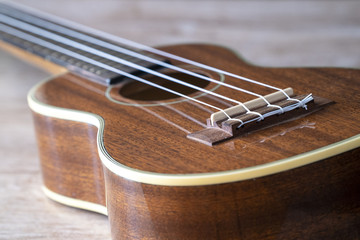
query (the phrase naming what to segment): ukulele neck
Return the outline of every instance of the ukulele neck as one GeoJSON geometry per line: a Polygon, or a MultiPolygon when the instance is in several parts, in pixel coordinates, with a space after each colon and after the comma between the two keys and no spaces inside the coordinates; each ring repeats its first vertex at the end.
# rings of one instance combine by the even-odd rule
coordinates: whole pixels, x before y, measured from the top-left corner
{"type": "Polygon", "coordinates": [[[62,39],[78,43],[83,46],[106,53],[115,57],[121,59],[134,63],[142,67],[153,69],[161,68],[159,65],[143,60],[135,58],[121,52],[112,50],[86,41],[97,42],[101,43],[110,47],[120,49],[124,52],[130,51],[161,61],[165,61],[164,59],[149,53],[142,51],[136,50],[113,41],[108,40],[95,35],[76,30],[63,24],[34,14],[10,5],[0,3],[0,23],[2,27],[0,31],[0,40],[10,45],[55,64],[64,67],[71,72],[101,84],[108,85],[116,83],[123,79],[123,75],[100,67],[77,58],[72,57],[62,51],[57,51],[42,43],[45,41],[50,44],[55,45],[67,51],[71,51],[98,62],[103,63],[127,73],[134,75],[139,75],[143,73],[139,70],[94,54],[90,53],[82,48],[67,45],[62,43],[62,39]],[[32,39],[40,39],[40,41],[35,41],[32,39]],[[77,38],[73,38],[76,34],[77,38]],[[58,39],[59,41],[53,40],[58,39]]]}

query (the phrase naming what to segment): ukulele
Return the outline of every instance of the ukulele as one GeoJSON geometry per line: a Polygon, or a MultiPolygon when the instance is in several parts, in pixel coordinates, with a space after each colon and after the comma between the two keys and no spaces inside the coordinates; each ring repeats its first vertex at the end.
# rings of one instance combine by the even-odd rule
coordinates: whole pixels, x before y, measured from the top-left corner
{"type": "Polygon", "coordinates": [[[355,69],[329,68],[267,68],[251,65],[243,61],[233,52],[223,47],[201,44],[189,44],[152,48],[18,5],[0,3],[0,36],[2,48],[55,74],[52,78],[38,84],[28,93],[28,102],[33,114],[44,184],[43,190],[48,197],[63,204],[108,215],[113,239],[343,239],[358,239],[360,235],[360,109],[360,71],[355,69]]]}

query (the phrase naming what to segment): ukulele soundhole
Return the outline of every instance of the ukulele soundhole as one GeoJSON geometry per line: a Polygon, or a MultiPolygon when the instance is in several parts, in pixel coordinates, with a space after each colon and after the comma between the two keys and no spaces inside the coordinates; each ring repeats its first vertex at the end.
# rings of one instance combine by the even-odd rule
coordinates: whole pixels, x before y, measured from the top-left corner
{"type": "MultiPolygon", "coordinates": [[[[176,94],[148,85],[144,83],[133,80],[130,80],[125,84],[121,87],[119,92],[122,97],[133,100],[140,101],[158,101],[174,99],[181,97],[176,94]]],[[[141,77],[146,80],[156,84],[188,96],[194,93],[199,92],[197,90],[171,81],[166,79],[161,78],[157,76],[151,75],[145,75],[141,77]]],[[[168,76],[196,86],[201,88],[205,88],[208,86],[209,82],[199,78],[193,76],[178,72],[170,72],[164,73],[168,76]]]]}

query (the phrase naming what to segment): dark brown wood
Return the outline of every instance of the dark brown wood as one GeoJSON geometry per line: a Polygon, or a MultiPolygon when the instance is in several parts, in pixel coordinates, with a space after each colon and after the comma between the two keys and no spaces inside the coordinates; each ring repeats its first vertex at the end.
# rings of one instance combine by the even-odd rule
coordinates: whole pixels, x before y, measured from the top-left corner
{"type": "MultiPolygon", "coordinates": [[[[358,239],[360,201],[359,184],[359,148],[309,165],[259,178],[231,183],[205,186],[175,187],[144,184],[119,177],[104,167],[104,181],[101,175],[92,175],[90,171],[101,172],[100,160],[94,154],[86,155],[87,150],[91,152],[96,148],[94,128],[83,124],[35,115],[45,183],[50,189],[61,194],[104,205],[103,191],[97,192],[92,190],[94,181],[99,181],[97,188],[105,190],[113,239],[337,239],[358,239]],[[86,157],[68,161],[78,153],[75,146],[88,146],[79,151],[86,157]],[[85,171],[79,170],[83,164],[85,171]],[[73,177],[83,174],[82,178],[73,177]],[[74,146],[73,137],[77,140],[74,146]]],[[[237,73],[254,78],[266,78],[268,83],[284,88],[291,86],[298,92],[311,93],[335,100],[336,104],[314,114],[210,147],[185,138],[188,132],[200,130],[205,127],[194,122],[194,118],[200,122],[210,116],[208,112],[186,101],[160,106],[133,106],[124,104],[156,104],[156,102],[128,100],[117,92],[127,84],[122,83],[111,91],[112,97],[122,103],[111,102],[104,95],[106,88],[70,74],[60,76],[42,85],[35,94],[38,100],[49,105],[95,113],[105,119],[104,144],[109,154],[120,163],[132,168],[157,173],[203,173],[246,168],[272,162],[314,150],[359,134],[359,109],[360,71],[348,69],[299,69],[281,69],[263,68],[247,65],[226,49],[207,45],[184,45],[165,48],[166,50],[237,73]]],[[[220,86],[216,91],[243,101],[249,99],[220,86]]],[[[207,96],[198,98],[220,105],[216,100],[207,96]]],[[[237,80],[225,78],[226,83],[244,85],[237,80]]],[[[169,103],[180,99],[169,99],[161,102],[169,103]]],[[[206,89],[212,89],[215,85],[209,84],[206,89]]],[[[257,88],[249,85],[250,90],[257,88]]]]}
{"type": "MultiPolygon", "coordinates": [[[[360,127],[358,123],[359,87],[358,79],[360,74],[359,70],[343,69],[274,69],[262,68],[246,65],[230,52],[220,47],[187,45],[170,48],[166,49],[175,52],[179,51],[186,57],[194,58],[204,56],[203,62],[210,63],[226,70],[233,66],[233,72],[238,73],[242,72],[259,80],[261,73],[267,78],[269,83],[285,88],[290,85],[299,92],[309,92],[333,100],[337,103],[308,117],[299,119],[230,141],[215,147],[209,147],[186,138],[187,133],[201,130],[204,126],[193,121],[194,117],[200,123],[206,119],[210,114],[187,101],[164,106],[137,107],[114,103],[108,100],[104,95],[105,87],[98,86],[76,76],[68,75],[61,76],[41,86],[36,95],[40,101],[54,106],[91,112],[100,115],[105,119],[104,144],[109,154],[119,162],[129,167],[145,171],[161,173],[199,173],[214,172],[244,168],[271,162],[314,150],[356,135],[360,132],[360,127]],[[265,138],[284,132],[297,126],[297,130],[287,132],[285,136],[273,137],[269,142],[262,142],[265,138]],[[307,123],[315,123],[315,128],[300,128],[307,123]],[[212,53],[219,56],[211,60],[212,53]],[[293,83],[287,80],[293,78],[293,83]],[[207,158],[206,164],[202,161],[207,158]],[[301,83],[297,81],[300,77],[301,83]],[[181,115],[180,111],[186,115],[181,115]],[[177,157],[173,158],[174,153],[177,157]]],[[[222,87],[218,87],[217,92],[241,100],[246,100],[248,97],[222,87]]],[[[118,96],[117,100],[130,104],[134,102],[118,96]]],[[[206,96],[198,98],[217,104],[213,99],[206,96]]],[[[238,84],[238,80],[226,78],[227,83],[238,84]]],[[[250,91],[259,87],[249,85],[250,91]]],[[[162,101],[168,103],[179,100],[170,100],[162,101]]],[[[211,89],[213,85],[209,84],[207,88],[211,89]]]]}
{"type": "MultiPolygon", "coordinates": [[[[6,221],[3,221],[1,235],[4,235],[3,239],[24,238],[25,234],[26,238],[37,237],[37,238],[58,239],[64,239],[65,238],[89,239],[96,238],[96,227],[99,229],[99,224],[91,224],[91,231],[88,231],[88,237],[75,237],[80,235],[79,230],[82,224],[76,220],[76,217],[73,218],[66,215],[66,213],[71,214],[87,215],[84,218],[84,221],[94,223],[91,214],[81,213],[71,209],[65,209],[61,207],[54,209],[57,206],[51,204],[46,204],[46,202],[41,196],[34,183],[38,183],[36,175],[38,173],[37,168],[31,167],[28,166],[33,166],[31,156],[35,154],[29,154],[29,151],[26,150],[31,144],[27,145],[28,147],[20,146],[26,139],[29,134],[23,131],[14,120],[9,118],[8,112],[5,111],[2,117],[4,127],[8,129],[5,131],[5,134],[11,130],[11,136],[6,137],[7,140],[2,142],[4,143],[4,148],[1,150],[5,153],[5,148],[6,150],[14,149],[15,146],[22,150],[18,154],[14,154],[18,156],[14,158],[12,155],[4,154],[5,166],[8,161],[10,167],[2,170],[2,178],[7,180],[0,185],[3,185],[3,194],[4,202],[3,209],[8,211],[3,211],[6,221]],[[32,218],[27,217],[33,215],[35,213],[37,217],[33,219],[35,224],[32,224],[33,226],[27,224],[32,218]],[[17,132],[23,133],[22,139],[19,139],[20,141],[16,141],[17,132]],[[24,159],[26,160],[26,164],[22,167],[16,164],[16,159],[18,162],[24,163],[24,159]],[[66,225],[60,223],[70,219],[71,224],[66,225]],[[48,221],[47,219],[57,218],[57,220],[48,221]],[[43,227],[34,229],[34,227],[41,225],[43,227]],[[26,153],[26,158],[24,158],[24,154],[19,154],[20,153],[26,153]],[[30,194],[23,195],[25,188],[25,192],[30,194]],[[39,207],[45,208],[39,211],[39,207]],[[33,172],[29,175],[29,170],[33,172]],[[10,121],[10,125],[6,123],[10,121]],[[13,126],[16,124],[16,129],[13,126]],[[10,144],[12,148],[9,148],[10,144]],[[14,174],[17,176],[14,178],[14,174]],[[45,212],[48,211],[47,215],[45,212]],[[9,204],[10,202],[14,204],[9,204]],[[10,140],[13,139],[13,142],[10,140]],[[33,201],[35,204],[32,204],[33,201]],[[72,225],[70,228],[69,225],[72,225]]],[[[186,209],[187,206],[187,200],[190,200],[190,203],[194,205],[201,205],[197,208],[202,209],[205,206],[214,207],[213,209],[217,209],[209,212],[225,212],[225,211],[221,211],[222,208],[217,205],[215,207],[206,202],[199,203],[199,200],[194,202],[194,198],[199,197],[200,194],[200,199],[207,194],[204,193],[205,191],[192,191],[188,189],[181,192],[181,189],[184,189],[184,187],[172,188],[173,191],[169,191],[170,188],[159,188],[166,196],[163,197],[162,193],[156,190],[158,186],[141,186],[140,184],[124,180],[119,180],[117,176],[113,176],[118,182],[121,182],[120,186],[128,186],[127,189],[136,189],[132,191],[126,191],[127,193],[132,192],[124,196],[123,192],[120,192],[119,196],[125,197],[119,202],[124,203],[127,207],[118,206],[115,204],[112,208],[117,210],[116,212],[119,212],[117,209],[125,209],[124,212],[134,212],[134,218],[130,218],[132,215],[127,215],[129,219],[119,218],[122,217],[122,214],[114,215],[113,217],[111,215],[114,237],[116,235],[116,231],[121,229],[124,238],[130,235],[130,230],[139,230],[141,226],[146,230],[131,234],[132,237],[135,238],[140,235],[154,236],[153,239],[166,238],[166,234],[168,234],[165,230],[162,234],[152,234],[153,231],[151,229],[149,231],[150,225],[146,224],[148,220],[143,218],[149,216],[147,215],[148,209],[153,209],[152,219],[158,218],[159,215],[179,216],[171,219],[179,220],[179,221],[174,221],[172,227],[168,222],[165,222],[164,226],[167,226],[169,229],[174,229],[178,231],[173,231],[181,235],[176,236],[185,238],[185,233],[190,235],[190,231],[185,231],[181,229],[181,233],[177,226],[193,226],[195,225],[194,230],[197,226],[205,226],[207,227],[216,221],[218,227],[211,228],[211,230],[215,229],[220,232],[220,230],[225,230],[223,235],[221,236],[230,238],[223,224],[221,224],[221,218],[213,215],[206,212],[201,214],[201,211],[193,207],[193,208],[186,209]],[[183,202],[178,201],[176,204],[167,204],[167,201],[160,201],[164,206],[160,209],[164,214],[157,212],[159,209],[158,205],[154,204],[154,202],[148,201],[150,207],[136,200],[134,202],[139,203],[137,208],[140,211],[134,211],[134,207],[127,203],[132,201],[133,196],[139,197],[141,200],[143,196],[147,196],[148,199],[154,195],[154,199],[169,198],[169,195],[176,191],[176,194],[173,195],[183,202]],[[188,216],[187,213],[183,213],[185,210],[190,210],[190,214],[195,213],[192,215],[208,217],[206,222],[198,223],[197,217],[189,218],[189,223],[181,223],[181,221],[184,222],[184,218],[182,216],[188,216]],[[123,220],[127,228],[120,229],[118,226],[118,221],[123,220]],[[185,206],[185,207],[174,207],[170,209],[170,206],[185,206]],[[126,222],[131,222],[134,227],[126,222]],[[134,220],[141,219],[138,222],[134,220]],[[128,232],[125,230],[130,229],[128,232]]],[[[43,156],[50,157],[47,159],[49,167],[43,168],[46,175],[46,170],[48,173],[44,179],[49,183],[47,185],[50,188],[50,184],[52,182],[54,186],[51,189],[66,196],[72,196],[79,198],[82,196],[78,193],[94,185],[81,183],[82,182],[90,181],[92,176],[91,171],[86,171],[83,173],[76,168],[83,165],[85,169],[91,169],[92,165],[95,165],[94,167],[102,166],[89,163],[87,158],[81,158],[80,165],[78,161],[80,159],[75,159],[76,167],[73,168],[68,165],[73,164],[72,161],[68,161],[83,151],[78,151],[76,149],[85,145],[85,150],[94,151],[88,146],[96,142],[88,139],[89,136],[94,136],[95,130],[86,124],[80,124],[80,123],[73,124],[71,123],[71,127],[63,127],[69,125],[68,121],[57,120],[43,116],[37,115],[36,118],[40,120],[36,120],[40,128],[46,127],[43,131],[38,131],[38,135],[43,135],[42,138],[44,141],[41,151],[49,154],[42,154],[43,156]],[[57,144],[55,148],[54,144],[51,147],[51,149],[60,151],[66,149],[66,156],[59,154],[56,151],[50,153],[47,149],[49,146],[46,144],[46,141],[49,141],[50,143],[56,143],[57,141],[51,138],[56,138],[57,135],[67,137],[61,138],[61,144],[57,144]],[[59,181],[62,188],[58,187],[57,178],[61,180],[59,181]],[[63,184],[62,178],[66,179],[66,184],[63,184]],[[76,141],[72,141],[76,132],[76,141]],[[53,128],[45,125],[53,125],[53,128]],[[57,155],[61,155],[61,158],[57,158],[57,155]],[[89,131],[89,135],[84,134],[89,131]],[[75,191],[77,194],[72,194],[75,191]],[[85,161],[81,164],[81,161],[85,161]],[[61,164],[63,161],[65,164],[61,164]],[[86,175],[90,177],[84,177],[86,175]]],[[[251,8],[260,9],[257,6],[245,4],[245,7],[243,8],[242,7],[236,9],[243,9],[240,12],[231,10],[234,9],[234,2],[227,6],[225,2],[221,2],[221,4],[212,4],[204,3],[204,7],[200,4],[200,1],[194,3],[197,7],[193,9],[201,9],[205,11],[194,11],[196,14],[189,14],[195,16],[198,16],[191,20],[190,28],[191,26],[196,28],[190,30],[197,33],[192,35],[194,38],[205,35],[209,36],[209,31],[205,29],[215,29],[217,25],[228,25],[225,28],[219,28],[223,30],[220,35],[222,36],[222,38],[233,39],[233,46],[242,47],[247,49],[248,53],[246,53],[251,55],[251,51],[257,48],[255,45],[265,46],[266,44],[245,44],[252,41],[251,31],[257,32],[269,27],[269,24],[263,24],[264,19],[261,18],[262,13],[269,12],[269,15],[266,14],[266,19],[271,19],[271,24],[276,25],[279,31],[268,31],[262,39],[272,39],[272,41],[267,41],[271,43],[268,45],[268,47],[278,40],[282,41],[283,33],[281,29],[288,29],[288,25],[294,25],[292,23],[283,23],[288,21],[280,21],[285,17],[278,13],[276,9],[279,9],[275,3],[275,6],[267,5],[264,9],[269,8],[269,11],[265,11],[263,10],[255,13],[261,17],[253,17],[254,14],[251,8]],[[236,23],[236,20],[240,20],[248,25],[250,24],[252,27],[249,35],[249,31],[246,31],[246,37],[239,41],[239,39],[243,33],[241,31],[237,32],[238,37],[234,37],[231,25],[239,27],[238,24],[231,24],[236,23]],[[225,20],[220,22],[215,20],[211,22],[211,19],[208,19],[207,16],[217,16],[217,20],[221,18],[225,20]],[[221,14],[226,15],[226,18],[222,18],[220,17],[219,12],[213,11],[214,9],[221,9],[221,14]],[[203,22],[204,17],[208,20],[203,22]],[[236,15],[241,17],[233,17],[236,15]],[[255,21],[249,19],[257,19],[255,21]],[[198,20],[198,23],[195,21],[198,20]]],[[[334,198],[329,197],[331,194],[324,194],[326,196],[326,199],[323,196],[320,204],[319,201],[314,200],[315,197],[304,198],[307,199],[296,206],[287,207],[289,210],[285,217],[282,218],[280,221],[276,218],[277,214],[274,214],[271,216],[271,222],[274,224],[275,229],[279,229],[279,222],[284,222],[285,226],[278,231],[283,233],[279,235],[284,236],[286,233],[289,233],[288,228],[289,225],[294,226],[293,234],[297,239],[304,239],[304,238],[329,239],[358,239],[359,237],[358,231],[359,228],[356,219],[349,217],[351,211],[355,212],[353,216],[357,217],[357,211],[347,209],[346,207],[357,206],[358,199],[354,197],[355,204],[350,201],[347,202],[346,207],[340,207],[342,209],[337,211],[333,211],[334,208],[322,207],[323,213],[329,210],[336,213],[329,217],[322,217],[314,224],[314,221],[305,221],[305,223],[312,223],[302,227],[302,228],[297,228],[304,221],[305,217],[313,217],[320,212],[315,210],[311,214],[304,214],[304,212],[309,213],[311,210],[319,209],[318,206],[324,206],[330,202],[325,200],[334,200],[334,198]],[[353,231],[340,231],[346,223],[348,226],[355,226],[353,231]],[[294,221],[287,222],[286,220],[291,218],[287,215],[296,216],[298,218],[294,221]],[[320,231],[328,233],[323,235],[314,233],[320,228],[320,231]],[[332,232],[337,232],[337,234],[331,235],[332,232]],[[333,222],[328,225],[326,223],[333,222]],[[312,203],[318,203],[313,205],[312,203]],[[318,226],[324,226],[323,228],[318,226]]],[[[153,2],[152,4],[142,5],[141,2],[136,1],[136,4],[126,4],[126,8],[116,9],[116,4],[111,6],[112,13],[106,15],[105,20],[108,20],[105,25],[103,24],[95,24],[97,20],[96,13],[87,19],[80,19],[82,22],[91,24],[91,21],[93,21],[93,26],[102,27],[107,26],[110,22],[114,23],[114,16],[124,16],[121,18],[124,19],[124,17],[128,20],[119,22],[119,24],[115,24],[117,26],[115,27],[108,26],[111,29],[122,29],[122,32],[125,29],[121,27],[121,22],[124,25],[131,23],[130,25],[136,26],[139,23],[136,21],[129,21],[128,18],[132,18],[126,12],[128,12],[138,18],[140,22],[145,20],[144,19],[154,21],[152,25],[156,25],[156,23],[163,27],[157,29],[161,29],[161,32],[166,32],[173,34],[179,35],[179,38],[184,37],[188,37],[189,31],[189,19],[185,22],[181,18],[184,17],[184,14],[171,14],[171,10],[173,6],[167,6],[170,13],[161,16],[161,14],[153,15],[154,12],[153,10],[164,9],[166,8],[166,6],[159,6],[164,4],[164,2],[158,3],[153,2]],[[160,24],[165,17],[172,16],[170,20],[173,24],[160,24]],[[121,13],[121,9],[132,9],[121,13]],[[185,30],[181,26],[184,25],[188,26],[185,30]],[[180,28],[175,27],[178,25],[180,28]],[[138,11],[139,9],[144,11],[138,11]],[[168,26],[171,25],[172,28],[168,26]]],[[[312,36],[314,31],[318,30],[319,26],[323,27],[329,23],[333,26],[331,23],[334,19],[341,20],[335,22],[343,27],[345,22],[344,21],[351,24],[351,22],[357,21],[354,19],[354,11],[349,11],[351,7],[348,6],[346,7],[347,4],[315,4],[310,5],[307,3],[303,5],[304,9],[313,9],[309,12],[316,13],[316,22],[321,24],[311,24],[316,27],[311,27],[304,32],[303,31],[301,33],[302,36],[299,38],[297,34],[291,34],[294,41],[295,38],[305,40],[307,47],[317,42],[314,39],[324,39],[324,36],[328,35],[329,39],[326,39],[326,44],[325,45],[330,46],[329,43],[333,37],[333,42],[339,42],[339,35],[341,41],[341,34],[334,34],[334,28],[327,28],[328,31],[322,32],[321,36],[318,35],[315,38],[307,37],[308,36],[312,36]],[[321,10],[326,9],[326,12],[331,12],[332,9],[336,14],[329,14],[328,15],[321,13],[321,10]],[[327,18],[323,16],[333,15],[334,17],[327,18]],[[341,7],[341,11],[337,11],[335,9],[339,10],[338,7],[341,7]]],[[[307,118],[304,118],[304,124],[292,126],[287,125],[286,128],[277,128],[281,130],[271,135],[262,135],[263,131],[257,133],[255,136],[262,138],[261,142],[266,142],[268,144],[275,139],[283,137],[286,142],[289,138],[288,133],[294,131],[296,132],[300,131],[301,132],[309,129],[305,129],[317,127],[317,124],[315,122],[306,122],[307,118]]],[[[341,172],[341,171],[334,173],[334,178],[343,179],[343,184],[336,184],[336,185],[343,185],[345,190],[349,186],[355,190],[358,185],[358,172],[357,175],[352,174],[347,167],[350,165],[353,167],[353,171],[358,169],[358,166],[345,161],[341,161],[341,164],[337,164],[338,169],[343,169],[345,171],[341,172]],[[352,183],[356,183],[352,185],[347,179],[344,179],[344,175],[341,174],[347,174],[353,177],[352,183]]],[[[278,58],[284,57],[284,52],[288,53],[286,64],[294,64],[294,62],[300,61],[304,58],[306,50],[301,53],[300,48],[295,48],[295,54],[292,57],[289,57],[292,54],[287,51],[295,45],[288,43],[291,42],[291,36],[290,39],[287,39],[287,44],[284,44],[278,48],[277,47],[274,48],[273,54],[277,55],[278,58]]],[[[325,192],[334,192],[336,196],[339,189],[330,185],[333,181],[326,182],[330,185],[330,191],[322,179],[328,179],[334,172],[330,172],[326,164],[324,167],[320,166],[319,169],[323,169],[329,172],[329,174],[323,174],[323,178],[320,177],[320,185],[325,187],[319,187],[311,181],[307,181],[307,185],[304,186],[304,189],[298,189],[301,196],[305,196],[301,193],[304,189],[311,189],[310,187],[313,185],[316,185],[311,188],[316,191],[323,193],[325,188],[325,192]]],[[[28,86],[28,81],[21,80],[19,77],[29,80],[31,79],[31,72],[25,70],[24,67],[12,61],[11,58],[8,59],[3,59],[4,63],[12,62],[14,64],[13,67],[10,67],[13,71],[18,71],[20,75],[16,74],[19,85],[19,88],[16,87],[17,90],[26,88],[28,86]],[[14,70],[17,65],[18,69],[14,70]]],[[[264,196],[270,199],[269,201],[271,203],[275,201],[270,201],[273,193],[277,193],[276,188],[270,184],[267,184],[269,182],[277,184],[275,177],[267,182],[261,181],[260,188],[256,184],[246,186],[250,186],[261,191],[261,194],[257,194],[257,196],[264,196]]],[[[349,54],[346,54],[347,49],[356,49],[349,46],[356,41],[352,41],[351,36],[347,36],[346,44],[339,44],[342,46],[337,49],[337,51],[328,51],[332,57],[329,57],[327,59],[337,59],[335,64],[348,64],[350,63],[341,61],[341,54],[338,55],[340,49],[345,52],[344,56],[348,56],[349,54]],[[347,48],[343,46],[348,46],[347,48]]],[[[292,175],[285,175],[283,173],[279,173],[282,179],[279,183],[282,189],[287,187],[289,192],[291,192],[292,186],[302,185],[303,178],[300,176],[298,182],[293,180],[296,176],[292,175]],[[287,183],[288,178],[292,185],[287,183]]],[[[143,42],[145,37],[145,44],[147,40],[148,42],[161,42],[161,35],[155,34],[151,36],[146,36],[146,31],[130,31],[130,35],[135,33],[135,36],[130,37],[130,39],[137,39],[143,42]],[[154,40],[154,35],[156,40],[154,40]]],[[[304,11],[301,11],[302,6],[298,4],[294,7],[294,3],[287,6],[281,6],[282,12],[293,13],[298,12],[293,9],[299,9],[300,14],[296,14],[296,16],[290,20],[295,21],[304,16],[304,11]]],[[[178,115],[170,105],[164,106],[164,110],[158,110],[162,116],[170,116],[167,118],[181,118],[183,120],[182,116],[178,115]]],[[[5,100],[8,103],[10,100],[17,100],[11,97],[13,95],[11,93],[16,89],[14,88],[9,88],[8,80],[4,86],[2,85],[1,89],[6,94],[2,97],[9,98],[5,100]]],[[[246,226],[245,222],[249,219],[247,216],[243,217],[245,215],[240,211],[237,212],[238,216],[241,216],[242,225],[238,224],[238,225],[228,223],[228,228],[231,228],[234,233],[238,228],[236,226],[241,226],[242,229],[246,226]]],[[[325,64],[318,59],[319,56],[315,57],[320,52],[324,51],[323,44],[319,51],[312,51],[313,56],[309,56],[306,59],[314,62],[318,60],[320,61],[319,64],[325,64]]],[[[254,189],[248,191],[243,191],[242,194],[255,201],[260,199],[254,199],[255,194],[254,189]]],[[[225,203],[224,206],[229,207],[227,211],[234,209],[232,204],[228,204],[228,201],[221,201],[220,197],[217,198],[219,203],[225,203]]],[[[300,175],[311,178],[311,180],[317,180],[307,172],[291,172],[300,175]]],[[[22,115],[19,113],[24,111],[19,111],[22,109],[18,108],[18,103],[14,109],[16,113],[16,108],[18,113],[15,115],[17,119],[22,118],[23,112],[22,115]]],[[[346,198],[352,195],[351,194],[338,194],[340,200],[346,201],[346,198]]],[[[256,53],[262,52],[263,56],[267,55],[266,47],[255,52],[255,55],[252,55],[256,57],[256,53]]],[[[269,212],[274,212],[283,209],[278,207],[277,202],[270,206],[274,208],[274,211],[270,211],[269,212]]],[[[177,1],[178,12],[185,9],[180,9],[187,4],[181,4],[181,1],[177,1]]],[[[91,196],[90,192],[89,194],[85,194],[86,198],[81,198],[87,200],[91,201],[91,198],[97,199],[91,196]]],[[[201,235],[195,232],[195,235],[192,236],[198,236],[198,239],[204,239],[208,235],[198,236],[201,235]]],[[[53,9],[51,8],[51,4],[43,4],[44,9],[47,8],[49,10],[53,9]]],[[[161,137],[153,138],[153,141],[159,142],[161,144],[162,140],[161,137]]],[[[327,164],[334,164],[334,161],[325,158],[327,164]]],[[[120,190],[116,188],[112,188],[109,192],[115,196],[115,191],[112,190],[120,190]]],[[[143,108],[145,114],[150,114],[149,108],[143,108]]],[[[227,191],[225,187],[222,192],[232,194],[234,191],[227,191]]],[[[286,191],[281,192],[285,199],[288,195],[286,191]]],[[[247,199],[241,198],[241,203],[248,203],[247,199]]],[[[255,229],[254,231],[264,232],[265,227],[261,229],[255,229]]],[[[344,204],[334,204],[340,201],[333,201],[334,205],[344,206],[344,204]]],[[[58,9],[59,11],[53,10],[61,16],[61,9],[58,9]]],[[[118,95],[116,89],[112,92],[114,96],[118,95]]],[[[203,118],[203,114],[200,113],[198,118],[199,120],[203,118]]],[[[262,81],[266,81],[266,76],[262,76],[263,79],[258,79],[262,81]]],[[[191,110],[191,105],[189,107],[183,105],[184,108],[191,110]]],[[[251,222],[261,223],[261,220],[255,220],[251,222]]],[[[160,233],[163,230],[162,225],[158,229],[160,233]]],[[[245,151],[244,149],[238,148],[235,151],[245,151]]],[[[138,133],[143,133],[142,129],[140,126],[138,133]]],[[[349,118],[355,117],[355,119],[359,117],[354,115],[349,116],[349,118]]],[[[261,61],[261,54],[257,56],[259,59],[257,61],[261,61]]],[[[332,84],[327,86],[327,88],[332,88],[334,86],[332,84]]],[[[269,219],[271,215],[264,216],[265,219],[269,219]]],[[[224,186],[217,185],[218,189],[223,188],[224,186]]],[[[110,185],[118,188],[119,184],[110,185]]],[[[3,68],[6,66],[7,69],[9,67],[8,64],[4,64],[3,68]]],[[[5,70],[5,76],[8,79],[9,77],[5,70]]],[[[237,157],[238,161],[241,161],[241,156],[237,157]]],[[[210,193],[209,199],[214,199],[210,193]]],[[[228,222],[233,219],[230,215],[228,222]]],[[[353,108],[353,112],[357,111],[357,108],[353,108]]],[[[217,193],[215,187],[211,189],[217,193]]],[[[151,225],[154,230],[156,224],[151,225]]],[[[247,233],[246,235],[252,236],[252,233],[247,233]]],[[[295,144],[304,144],[304,143],[295,142],[295,144]]],[[[37,1],[39,6],[43,3],[37,1]]],[[[77,6],[85,5],[83,2],[77,6]]],[[[346,158],[348,155],[345,154],[342,157],[346,158]]],[[[271,54],[267,59],[272,59],[271,54]]],[[[353,153],[358,156],[359,154],[358,152],[353,153]]],[[[287,236],[287,240],[293,236],[287,236]]],[[[104,237],[98,237],[98,239],[104,239],[104,237]]],[[[255,211],[260,204],[256,205],[255,211]]],[[[206,165],[207,162],[203,161],[203,164],[206,165]]],[[[92,161],[94,160],[94,156],[91,157],[92,161]]],[[[310,171],[310,173],[314,174],[314,171],[310,171]]],[[[287,203],[291,201],[281,201],[287,203]]],[[[313,17],[307,18],[314,20],[313,17]]],[[[286,204],[281,205],[285,208],[286,204]]],[[[122,33],[123,36],[129,36],[122,33]]],[[[305,64],[311,64],[305,61],[305,64]]],[[[15,101],[16,104],[21,101],[15,101]]],[[[336,129],[341,132],[342,129],[336,129]]],[[[199,231],[204,234],[205,231],[199,231]]],[[[275,231],[266,231],[274,233],[275,231]]],[[[234,197],[233,200],[239,199],[234,197]]],[[[304,49],[304,46],[301,47],[301,49],[304,49]]],[[[10,84],[11,87],[15,84],[10,84]]],[[[252,137],[251,135],[245,138],[252,137]]],[[[238,192],[243,189],[238,189],[238,192]]],[[[262,216],[261,213],[257,216],[262,216]]],[[[76,7],[76,6],[72,6],[70,8],[76,7]]],[[[277,64],[272,62],[270,64],[277,64]]],[[[112,202],[117,201],[113,199],[112,202]]],[[[33,4],[36,5],[36,1],[33,4]]],[[[327,61],[331,63],[331,60],[327,61]]],[[[290,82],[288,86],[291,86],[290,82]]],[[[139,136],[138,139],[142,139],[139,136]]],[[[168,201],[174,203],[174,201],[168,201]]],[[[105,227],[105,230],[109,230],[105,227]]],[[[233,238],[239,238],[234,236],[233,238]]],[[[104,9],[108,8],[105,6],[104,9]]],[[[4,110],[8,109],[5,107],[4,110]]],[[[285,19],[288,14],[286,14],[285,19]]],[[[77,15],[75,17],[80,17],[77,15]]],[[[307,23],[302,23],[302,25],[307,23]]],[[[356,32],[356,30],[351,32],[356,32]]],[[[352,65],[357,65],[354,63],[352,65]]],[[[126,89],[121,87],[121,89],[126,89]]],[[[185,119],[184,121],[189,121],[185,119]]],[[[269,132],[264,132],[268,134],[269,132]]],[[[329,133],[330,136],[332,133],[329,133]]],[[[96,146],[93,147],[96,149],[96,146]]]]}
{"type": "Polygon", "coordinates": [[[104,180],[102,165],[97,151],[96,142],[97,128],[87,124],[47,117],[34,113],[34,121],[38,145],[44,185],[49,189],[54,192],[64,196],[102,205],[106,207],[104,180]]]}
{"type": "Polygon", "coordinates": [[[46,117],[36,114],[34,116],[38,138],[44,181],[49,189],[65,196],[96,203],[107,206],[113,239],[313,239],[357,239],[357,230],[360,225],[360,196],[358,188],[359,184],[360,165],[359,158],[360,150],[358,149],[302,167],[268,176],[239,182],[206,186],[173,187],[144,184],[124,179],[104,168],[105,180],[102,175],[102,167],[96,151],[95,135],[96,129],[90,125],[46,117]],[[104,185],[106,185],[107,200],[105,205],[104,196],[104,185]]]}
{"type": "Polygon", "coordinates": [[[360,218],[359,213],[360,209],[359,178],[360,170],[359,149],[347,153],[296,169],[261,178],[238,182],[218,185],[191,187],[171,187],[142,184],[124,179],[117,176],[105,169],[105,175],[107,194],[107,204],[113,239],[239,239],[243,240],[264,239],[281,239],[285,240],[300,239],[359,239],[360,218]]]}

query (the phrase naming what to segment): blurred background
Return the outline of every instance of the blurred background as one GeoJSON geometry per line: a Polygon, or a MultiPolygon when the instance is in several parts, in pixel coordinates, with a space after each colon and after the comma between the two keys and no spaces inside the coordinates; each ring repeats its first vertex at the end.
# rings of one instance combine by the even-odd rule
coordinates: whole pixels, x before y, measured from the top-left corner
{"type": "MultiPolygon", "coordinates": [[[[15,2],[25,4],[31,7],[138,42],[151,46],[157,46],[181,43],[211,43],[225,46],[234,50],[251,63],[267,66],[328,66],[360,68],[360,1],[348,1],[344,0],[334,1],[259,1],[159,0],[120,0],[116,1],[84,0],[16,0],[15,2]]],[[[31,115],[26,103],[26,94],[32,86],[50,75],[14,58],[5,52],[0,51],[0,177],[0,239],[111,239],[106,217],[97,214],[62,206],[47,199],[41,191],[41,179],[31,115]]]]}
{"type": "Polygon", "coordinates": [[[263,1],[169,0],[123,0],[117,1],[81,0],[74,1],[68,0],[57,1],[49,0],[17,0],[16,2],[22,3],[47,12],[132,40],[151,46],[155,46],[191,42],[206,42],[226,46],[237,51],[247,59],[261,65],[286,65],[297,66],[302,65],[315,66],[360,66],[360,1],[335,0],[331,1],[263,1]]]}

